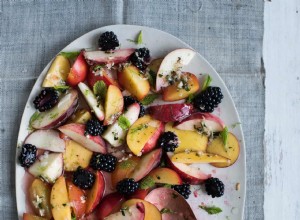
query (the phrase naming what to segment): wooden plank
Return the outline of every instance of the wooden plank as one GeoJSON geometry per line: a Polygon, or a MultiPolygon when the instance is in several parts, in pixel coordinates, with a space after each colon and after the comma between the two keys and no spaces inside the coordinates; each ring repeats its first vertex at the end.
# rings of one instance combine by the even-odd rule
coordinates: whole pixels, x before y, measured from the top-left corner
{"type": "Polygon", "coordinates": [[[265,83],[266,87],[265,134],[265,182],[264,205],[264,215],[266,220],[284,219],[289,220],[294,220],[299,219],[300,213],[300,143],[299,139],[300,133],[300,43],[300,0],[279,1],[265,2],[265,13],[264,17],[265,29],[263,55],[266,73],[266,78],[265,83]]]}

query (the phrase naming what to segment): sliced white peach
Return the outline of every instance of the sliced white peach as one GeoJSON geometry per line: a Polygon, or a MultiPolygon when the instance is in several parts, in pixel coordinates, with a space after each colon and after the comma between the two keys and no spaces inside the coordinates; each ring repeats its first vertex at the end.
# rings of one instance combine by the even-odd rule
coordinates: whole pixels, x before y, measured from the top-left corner
{"type": "Polygon", "coordinates": [[[98,51],[84,51],[84,56],[88,63],[91,64],[102,64],[113,63],[115,64],[120,63],[126,61],[129,57],[134,51],[136,49],[130,49],[122,49],[116,50],[110,53],[109,52],[97,50],[98,51]]]}
{"type": "Polygon", "coordinates": [[[32,133],[25,139],[24,144],[30,144],[35,146],[39,149],[51,151],[56,152],[64,152],[65,150],[65,144],[64,140],[60,138],[59,133],[59,132],[55,130],[50,129],[48,130],[37,130],[32,133]]]}
{"type": "Polygon", "coordinates": [[[177,49],[173,51],[166,55],[161,64],[157,74],[156,81],[156,90],[159,91],[164,87],[167,87],[169,84],[167,78],[166,80],[166,76],[170,75],[172,71],[176,71],[182,67],[188,64],[193,58],[196,53],[196,52],[190,49],[177,49]]]}
{"type": "Polygon", "coordinates": [[[59,130],[70,138],[86,148],[94,152],[105,153],[107,152],[105,141],[99,136],[97,136],[85,135],[85,125],[77,123],[72,123],[61,126],[57,129],[59,130]]]}
{"type": "MultiPolygon", "coordinates": [[[[112,145],[112,146],[117,147],[121,146],[126,140],[126,135],[128,130],[124,129],[121,128],[117,120],[114,124],[110,125],[103,134],[102,137],[112,145]]],[[[140,111],[140,106],[138,103],[134,103],[128,107],[124,114],[124,116],[130,123],[131,126],[138,118],[140,111]]]]}
{"type": "Polygon", "coordinates": [[[183,152],[174,154],[171,159],[174,162],[189,164],[200,163],[229,163],[230,161],[230,160],[224,157],[214,154],[207,153],[199,151],[200,152],[183,152]]]}
{"type": "Polygon", "coordinates": [[[109,125],[114,123],[122,112],[124,104],[123,96],[122,93],[118,87],[113,85],[110,85],[107,90],[104,107],[105,114],[104,123],[102,124],[107,125],[109,125]]]}
{"type": "Polygon", "coordinates": [[[99,120],[102,121],[104,118],[104,109],[100,102],[99,104],[95,96],[90,88],[85,84],[81,82],[78,85],[79,88],[84,97],[87,102],[89,106],[93,111],[99,120]]]}
{"type": "Polygon", "coordinates": [[[126,201],[122,204],[122,208],[131,207],[129,206],[136,205],[138,203],[143,203],[145,208],[145,216],[144,220],[153,220],[153,219],[157,220],[161,220],[162,218],[160,211],[151,203],[144,200],[138,199],[131,199],[126,201]]]}

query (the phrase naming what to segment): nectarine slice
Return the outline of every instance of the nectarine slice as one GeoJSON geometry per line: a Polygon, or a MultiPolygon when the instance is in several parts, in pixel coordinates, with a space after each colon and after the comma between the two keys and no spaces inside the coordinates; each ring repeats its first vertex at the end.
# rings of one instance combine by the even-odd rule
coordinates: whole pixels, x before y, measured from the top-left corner
{"type": "Polygon", "coordinates": [[[72,208],[74,215],[75,213],[76,218],[80,219],[85,213],[86,209],[86,199],[85,192],[81,189],[69,181],[67,181],[67,186],[69,198],[70,203],[72,204],[72,208]]]}
{"type": "Polygon", "coordinates": [[[96,171],[95,176],[96,177],[95,180],[94,184],[91,190],[88,191],[87,196],[86,213],[88,214],[92,212],[99,203],[103,196],[105,189],[105,181],[102,172],[98,171],[96,171]]]}
{"type": "Polygon", "coordinates": [[[201,152],[185,152],[174,154],[171,159],[173,162],[186,163],[184,164],[203,163],[230,163],[230,160],[224,157],[214,154],[207,153],[203,152],[199,151],[201,152]]]}
{"type": "Polygon", "coordinates": [[[182,183],[182,181],[179,175],[173,170],[169,168],[157,168],[153,170],[146,176],[146,178],[150,177],[155,183],[166,184],[177,185],[181,185],[182,183]]]}
{"type": "Polygon", "coordinates": [[[117,119],[119,115],[121,115],[123,109],[124,103],[122,93],[118,87],[113,85],[110,85],[108,88],[106,95],[104,108],[105,116],[103,125],[109,125],[114,123],[117,119]]]}

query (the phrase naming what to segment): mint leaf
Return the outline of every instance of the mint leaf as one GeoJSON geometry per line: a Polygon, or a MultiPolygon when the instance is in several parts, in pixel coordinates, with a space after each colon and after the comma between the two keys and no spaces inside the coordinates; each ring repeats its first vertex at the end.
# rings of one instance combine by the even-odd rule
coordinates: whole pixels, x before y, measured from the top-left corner
{"type": "Polygon", "coordinates": [[[222,209],[218,207],[214,206],[201,206],[201,205],[198,207],[204,210],[209,214],[211,215],[221,213],[222,211],[222,209]]]}
{"type": "Polygon", "coordinates": [[[151,87],[155,88],[156,80],[156,73],[151,70],[149,70],[148,78],[149,84],[150,82],[151,87]]]}
{"type": "Polygon", "coordinates": [[[140,31],[138,35],[136,43],[138,44],[142,44],[143,43],[142,36],[142,31],[140,31]]]}
{"type": "Polygon", "coordinates": [[[63,85],[57,85],[59,86],[54,86],[54,89],[60,92],[64,92],[70,88],[69,86],[63,85]]]}
{"type": "Polygon", "coordinates": [[[153,102],[158,96],[158,94],[149,94],[140,102],[144,105],[148,105],[152,103],[153,103],[153,102]]]}
{"type": "Polygon", "coordinates": [[[74,51],[72,52],[61,52],[60,55],[64,56],[64,57],[69,59],[73,59],[77,58],[77,57],[80,53],[80,51],[74,51]]]}
{"type": "Polygon", "coordinates": [[[237,122],[233,124],[232,123],[231,128],[234,128],[242,123],[239,122],[237,122]]]}
{"type": "Polygon", "coordinates": [[[176,212],[168,208],[164,208],[160,210],[160,213],[162,214],[169,213],[173,213],[171,214],[175,213],[176,213],[176,212]]]}
{"type": "Polygon", "coordinates": [[[102,81],[98,81],[94,84],[93,89],[93,93],[102,100],[105,100],[105,98],[107,91],[107,87],[105,83],[103,82],[105,81],[100,80],[102,81]]]}
{"type": "Polygon", "coordinates": [[[211,79],[210,75],[207,75],[206,77],[201,91],[202,91],[206,90],[208,86],[209,86],[212,81],[212,77],[211,79]]]}
{"type": "Polygon", "coordinates": [[[155,182],[151,176],[148,176],[146,177],[141,181],[140,186],[141,189],[147,189],[155,186],[155,182]]]}
{"type": "Polygon", "coordinates": [[[221,136],[224,146],[226,153],[228,149],[227,150],[228,135],[228,129],[226,126],[220,133],[220,138],[221,136]]]}
{"type": "Polygon", "coordinates": [[[31,116],[30,120],[30,124],[34,121],[38,119],[39,115],[40,115],[38,111],[37,111],[31,116]]]}
{"type": "Polygon", "coordinates": [[[123,115],[121,115],[118,119],[118,124],[123,130],[127,130],[131,125],[130,121],[123,115]]]}
{"type": "Polygon", "coordinates": [[[192,103],[194,98],[195,98],[195,95],[193,94],[191,94],[187,97],[186,102],[187,103],[192,103]]]}

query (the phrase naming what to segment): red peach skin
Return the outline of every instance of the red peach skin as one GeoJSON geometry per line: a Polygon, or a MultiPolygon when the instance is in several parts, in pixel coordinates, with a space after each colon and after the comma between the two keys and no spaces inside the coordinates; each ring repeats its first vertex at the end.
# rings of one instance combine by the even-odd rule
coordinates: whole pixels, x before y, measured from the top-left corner
{"type": "Polygon", "coordinates": [[[168,122],[181,121],[191,115],[193,110],[193,106],[189,104],[166,104],[164,105],[158,105],[149,107],[148,110],[151,116],[154,118],[163,122],[168,122]]]}

